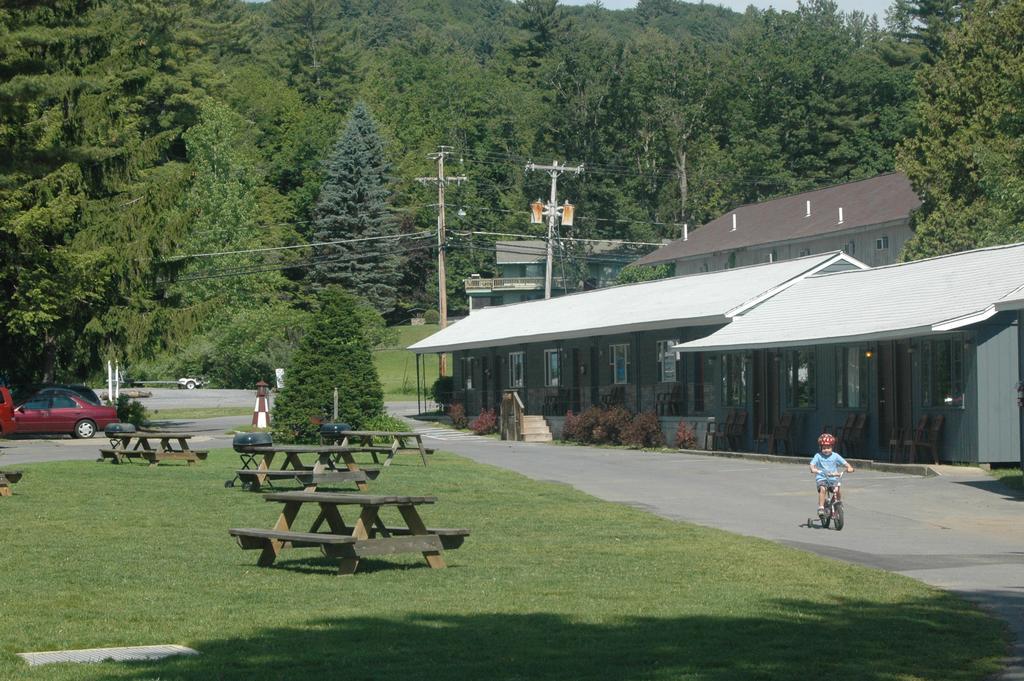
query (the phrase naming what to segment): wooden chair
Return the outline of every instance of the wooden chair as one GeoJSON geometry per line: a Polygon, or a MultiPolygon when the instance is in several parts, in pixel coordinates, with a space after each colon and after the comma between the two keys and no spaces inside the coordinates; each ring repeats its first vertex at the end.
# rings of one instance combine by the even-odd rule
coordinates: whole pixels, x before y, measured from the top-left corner
{"type": "Polygon", "coordinates": [[[727,435],[727,438],[731,449],[734,451],[740,450],[745,438],[745,429],[747,417],[747,412],[744,410],[737,410],[731,426],[727,435]]]}
{"type": "Polygon", "coordinates": [[[792,455],[792,440],[793,414],[790,412],[784,412],[773,430],[769,439],[768,454],[776,454],[776,443],[780,442],[785,445],[785,450],[787,455],[792,455]]]}
{"type": "Polygon", "coordinates": [[[839,426],[834,434],[836,438],[837,444],[843,444],[845,438],[848,432],[852,432],[856,422],[857,415],[854,411],[847,415],[843,425],[839,426]]]}
{"type": "Polygon", "coordinates": [[[607,408],[619,406],[623,406],[625,399],[625,388],[621,385],[615,385],[608,394],[604,395],[601,400],[603,407],[607,408]]]}
{"type": "Polygon", "coordinates": [[[707,424],[707,429],[705,434],[704,449],[710,451],[719,451],[728,450],[728,439],[727,435],[729,424],[732,418],[731,411],[724,422],[720,423],[714,420],[709,420],[707,424]]]}
{"type": "Polygon", "coordinates": [[[658,393],[656,397],[656,410],[659,415],[680,415],[680,402],[681,388],[679,384],[675,384],[669,391],[658,393]]]}
{"type": "Polygon", "coordinates": [[[928,426],[928,415],[922,415],[914,427],[905,429],[904,433],[903,450],[907,463],[915,463],[917,454],[915,442],[925,440],[928,426]]]}
{"type": "Polygon", "coordinates": [[[932,417],[931,422],[920,440],[915,439],[914,444],[915,451],[923,448],[930,450],[934,464],[938,464],[939,460],[937,452],[941,435],[942,428],[944,424],[944,415],[937,415],[932,417]]]}
{"type": "Polygon", "coordinates": [[[865,436],[867,420],[867,412],[856,413],[852,428],[844,431],[842,441],[844,445],[844,454],[851,455],[859,453],[863,445],[865,436]]]}
{"type": "Polygon", "coordinates": [[[895,425],[891,430],[888,445],[889,462],[896,462],[904,457],[904,443],[906,439],[906,429],[895,425]]]}

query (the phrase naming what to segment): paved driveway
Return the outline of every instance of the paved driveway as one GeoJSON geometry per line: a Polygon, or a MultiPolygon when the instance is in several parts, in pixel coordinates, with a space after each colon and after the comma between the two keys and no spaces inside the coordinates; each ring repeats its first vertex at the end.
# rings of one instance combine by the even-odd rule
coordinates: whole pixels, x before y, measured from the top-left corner
{"type": "Polygon", "coordinates": [[[679,453],[656,453],[499,441],[436,428],[414,421],[432,446],[520,473],[535,479],[565,483],[599,498],[631,505],[667,518],[683,520],[778,542],[829,557],[899,573],[956,593],[987,606],[1010,623],[1017,640],[1007,671],[1000,679],[1024,680],[1024,523],[1022,519],[1024,496],[1012,496],[979,468],[938,466],[939,476],[924,477],[864,470],[844,477],[846,526],[842,532],[807,527],[808,516],[814,515],[817,503],[813,479],[807,466],[679,453]]]}

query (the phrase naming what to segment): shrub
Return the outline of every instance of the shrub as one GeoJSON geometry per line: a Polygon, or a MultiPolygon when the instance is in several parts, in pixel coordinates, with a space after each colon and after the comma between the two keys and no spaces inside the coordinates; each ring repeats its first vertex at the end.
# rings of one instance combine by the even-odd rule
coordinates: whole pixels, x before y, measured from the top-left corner
{"type": "Polygon", "coordinates": [[[448,406],[451,404],[454,387],[453,376],[440,376],[434,383],[431,388],[431,396],[433,400],[441,409],[446,411],[448,406]]]}
{"type": "Polygon", "coordinates": [[[364,422],[362,428],[366,430],[393,432],[406,432],[411,429],[407,424],[399,419],[388,414],[380,414],[371,417],[364,422]]]}
{"type": "Polygon", "coordinates": [[[463,429],[467,428],[468,422],[466,415],[464,406],[460,403],[453,403],[448,409],[447,415],[450,419],[453,426],[458,429],[463,429]]]}
{"type": "Polygon", "coordinates": [[[594,442],[598,444],[621,444],[623,431],[627,428],[632,420],[632,416],[630,412],[622,407],[614,407],[605,410],[601,410],[600,419],[601,437],[599,437],[595,431],[594,442]]]}
{"type": "Polygon", "coordinates": [[[680,449],[696,449],[697,441],[695,430],[688,424],[684,421],[680,421],[676,433],[676,447],[680,449]]]}
{"type": "Polygon", "coordinates": [[[580,417],[570,409],[566,414],[562,430],[562,440],[569,441],[579,441],[580,417]]]}
{"type": "Polygon", "coordinates": [[[333,389],[338,388],[338,419],[360,430],[370,418],[383,414],[383,393],[370,350],[363,333],[357,308],[359,302],[356,297],[335,286],[323,288],[318,296],[319,310],[312,317],[312,325],[304,336],[286,371],[287,380],[274,405],[273,422],[275,442],[316,442],[319,428],[310,419],[325,418],[332,413],[333,389]]]}
{"type": "Polygon", "coordinates": [[[117,397],[116,406],[118,420],[123,423],[131,423],[137,427],[141,427],[148,419],[148,413],[144,405],[140,402],[136,400],[132,400],[124,395],[117,397]]]}
{"type": "Polygon", "coordinates": [[[661,447],[666,443],[661,427],[660,421],[654,412],[644,412],[633,417],[631,421],[624,427],[621,433],[621,440],[623,444],[634,448],[655,447],[661,447]]]}
{"type": "Polygon", "coordinates": [[[429,309],[425,311],[423,316],[425,324],[438,324],[440,320],[440,316],[438,311],[433,309],[429,309]]]}
{"type": "Polygon", "coordinates": [[[470,429],[477,435],[485,435],[497,432],[498,428],[498,420],[497,415],[494,409],[484,409],[469,425],[470,429]]]}

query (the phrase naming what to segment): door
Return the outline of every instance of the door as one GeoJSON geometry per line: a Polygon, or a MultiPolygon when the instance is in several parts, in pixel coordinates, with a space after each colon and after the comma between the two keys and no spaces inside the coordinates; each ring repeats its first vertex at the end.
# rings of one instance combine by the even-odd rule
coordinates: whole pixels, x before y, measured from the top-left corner
{"type": "Polygon", "coordinates": [[[51,411],[50,413],[51,421],[49,425],[53,430],[60,432],[71,432],[79,419],[85,416],[84,410],[70,397],[66,395],[54,395],[51,399],[51,411]]]}
{"type": "Polygon", "coordinates": [[[42,397],[24,403],[17,408],[15,415],[17,433],[30,433],[47,432],[48,425],[50,420],[50,397],[42,397]]]}
{"type": "Polygon", "coordinates": [[[878,444],[880,448],[886,448],[895,429],[907,429],[913,427],[913,392],[909,341],[891,341],[878,344],[878,390],[877,394],[879,419],[878,444]]]}
{"type": "Polygon", "coordinates": [[[581,354],[578,348],[573,348],[571,352],[572,382],[568,387],[570,397],[569,402],[569,407],[575,414],[579,414],[581,410],[581,392],[583,383],[585,379],[585,368],[581,354]]]}
{"type": "Polygon", "coordinates": [[[599,358],[598,349],[595,345],[590,348],[590,360],[587,369],[587,373],[589,377],[588,382],[590,390],[590,405],[593,406],[600,404],[599,391],[599,378],[598,374],[599,358]]]}

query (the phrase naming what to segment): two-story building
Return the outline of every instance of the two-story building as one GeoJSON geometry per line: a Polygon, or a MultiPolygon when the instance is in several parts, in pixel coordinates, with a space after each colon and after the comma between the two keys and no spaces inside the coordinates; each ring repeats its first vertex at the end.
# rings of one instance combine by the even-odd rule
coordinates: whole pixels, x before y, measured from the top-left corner
{"type": "MultiPolygon", "coordinates": [[[[543,240],[521,240],[517,241],[499,241],[495,243],[495,277],[482,277],[475,274],[463,281],[471,312],[487,307],[543,298],[545,286],[546,246],[543,240]]],[[[570,292],[600,288],[614,284],[620,271],[636,257],[618,241],[591,241],[579,246],[573,256],[582,266],[563,267],[562,253],[558,254],[552,279],[552,296],[560,296],[570,292]]]]}
{"type": "Polygon", "coordinates": [[[906,176],[900,173],[891,173],[860,181],[847,183],[739,207],[694,230],[688,230],[684,236],[637,260],[636,265],[674,264],[677,275],[719,270],[836,251],[842,251],[872,267],[888,265],[896,262],[904,244],[913,234],[909,224],[911,213],[921,205],[906,176]]]}

